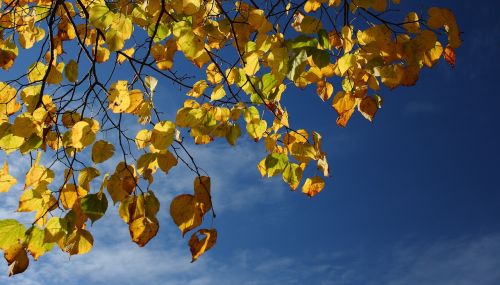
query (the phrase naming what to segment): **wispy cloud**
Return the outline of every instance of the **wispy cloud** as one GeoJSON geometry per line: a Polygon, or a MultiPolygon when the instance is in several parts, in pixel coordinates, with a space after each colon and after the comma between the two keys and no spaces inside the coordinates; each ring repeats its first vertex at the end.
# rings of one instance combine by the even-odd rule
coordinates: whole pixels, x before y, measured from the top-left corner
{"type": "Polygon", "coordinates": [[[385,284],[392,285],[411,285],[415,284],[442,285],[465,285],[470,284],[493,285],[500,283],[500,234],[493,234],[489,235],[476,237],[467,237],[449,240],[441,240],[431,244],[401,245],[395,249],[395,259],[393,263],[395,266],[389,275],[385,284]]]}
{"type": "Polygon", "coordinates": [[[430,102],[420,101],[409,101],[411,102],[407,103],[403,109],[403,113],[406,115],[412,116],[417,115],[434,113],[438,112],[438,106],[435,104],[430,102]]]}

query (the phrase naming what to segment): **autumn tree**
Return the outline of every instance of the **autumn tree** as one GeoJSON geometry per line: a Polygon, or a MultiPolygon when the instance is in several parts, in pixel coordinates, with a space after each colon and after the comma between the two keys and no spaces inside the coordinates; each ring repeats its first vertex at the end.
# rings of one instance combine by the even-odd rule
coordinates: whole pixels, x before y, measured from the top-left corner
{"type": "Polygon", "coordinates": [[[31,225],[10,219],[0,221],[0,246],[9,265],[9,275],[23,272],[29,264],[28,253],[36,260],[55,246],[71,255],[87,253],[94,245],[90,225],[100,219],[112,204],[129,228],[131,239],[141,247],[157,234],[160,222],[156,216],[161,207],[156,196],[165,194],[156,190],[154,180],[179,164],[193,174],[193,190],[174,198],[170,205],[170,215],[182,234],[191,233],[188,243],[194,260],[217,243],[216,229],[203,227],[203,220],[215,218],[211,196],[210,178],[202,171],[190,149],[217,141],[230,147],[247,138],[263,143],[268,153],[256,167],[263,177],[279,176],[294,190],[300,187],[303,193],[312,197],[326,187],[323,178],[330,176],[326,153],[322,149],[322,137],[318,132],[289,125],[289,112],[281,101],[297,88],[315,91],[319,99],[333,106],[338,126],[345,127],[356,110],[371,122],[383,103],[382,95],[395,87],[415,85],[422,69],[431,67],[443,58],[453,66],[455,59],[454,49],[460,46],[460,34],[451,10],[433,7],[425,11],[405,11],[399,0],[318,0],[296,1],[270,0],[262,1],[246,0],[238,2],[217,0],[0,0],[0,65],[3,69],[0,85],[0,147],[6,155],[15,152],[25,156],[26,177],[13,177],[6,162],[0,172],[0,192],[6,192],[24,178],[24,186],[19,198],[18,212],[35,212],[31,225]],[[159,83],[171,86],[177,95],[185,98],[174,118],[155,106],[162,96],[154,92],[159,83]],[[104,173],[104,161],[114,162],[114,172],[104,173]],[[137,122],[140,131],[131,132],[131,122],[137,122]]]}

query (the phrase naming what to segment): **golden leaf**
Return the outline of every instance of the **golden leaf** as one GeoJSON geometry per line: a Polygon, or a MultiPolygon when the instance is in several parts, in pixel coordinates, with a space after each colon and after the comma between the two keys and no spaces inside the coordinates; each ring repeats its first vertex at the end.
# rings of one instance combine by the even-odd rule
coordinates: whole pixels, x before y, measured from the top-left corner
{"type": "Polygon", "coordinates": [[[92,148],[92,155],[91,155],[93,163],[101,163],[107,160],[112,157],[115,151],[115,149],[114,145],[108,142],[103,140],[100,140],[95,142],[92,148]]]}
{"type": "Polygon", "coordinates": [[[174,222],[179,228],[183,236],[187,232],[201,225],[202,221],[202,213],[199,207],[196,206],[196,201],[194,195],[185,194],[177,196],[172,200],[170,207],[170,214],[174,222]]]}
{"type": "Polygon", "coordinates": [[[302,188],[302,192],[307,195],[307,196],[312,197],[318,194],[324,188],[325,184],[325,183],[322,178],[318,176],[315,176],[311,178],[307,178],[302,188]]]}
{"type": "Polygon", "coordinates": [[[71,233],[68,237],[64,243],[64,247],[63,250],[71,255],[79,254],[83,254],[87,253],[92,249],[94,240],[90,232],[84,229],[77,229],[71,233]]]}
{"type": "Polygon", "coordinates": [[[130,223],[129,227],[130,233],[132,240],[136,243],[141,247],[145,246],[157,233],[159,228],[159,224],[156,218],[143,217],[136,219],[130,223]]]}
{"type": "Polygon", "coordinates": [[[192,262],[196,261],[203,253],[210,249],[215,245],[217,238],[217,231],[214,229],[200,229],[195,234],[194,232],[189,241],[189,245],[192,256],[192,262]],[[200,240],[199,236],[201,235],[205,236],[200,240]]]}
{"type": "Polygon", "coordinates": [[[16,178],[15,178],[9,174],[9,170],[7,162],[4,162],[3,169],[0,169],[0,192],[8,192],[11,187],[17,183],[17,182],[16,178]]]}
{"type": "Polygon", "coordinates": [[[171,168],[177,165],[178,162],[176,157],[169,151],[166,152],[157,154],[157,162],[160,169],[166,173],[168,173],[171,168]]]}
{"type": "Polygon", "coordinates": [[[340,127],[345,127],[351,116],[357,103],[356,98],[349,93],[350,92],[339,91],[334,97],[332,105],[338,114],[337,123],[340,127]]]}
{"type": "Polygon", "coordinates": [[[74,148],[78,149],[82,149],[89,145],[93,143],[96,135],[91,126],[88,122],[84,121],[78,121],[71,129],[71,144],[74,148]]]}
{"type": "Polygon", "coordinates": [[[212,207],[212,202],[210,190],[210,177],[206,176],[199,176],[201,177],[196,177],[194,181],[194,198],[195,202],[200,209],[202,214],[203,215],[209,211],[212,207]]]}

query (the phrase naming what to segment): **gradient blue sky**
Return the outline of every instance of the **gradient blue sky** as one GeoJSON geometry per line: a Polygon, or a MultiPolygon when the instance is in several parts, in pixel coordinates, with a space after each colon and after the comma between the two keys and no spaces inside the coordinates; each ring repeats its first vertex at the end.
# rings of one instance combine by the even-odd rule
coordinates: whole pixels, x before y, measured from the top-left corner
{"type": "MultiPolygon", "coordinates": [[[[215,207],[218,215],[215,225],[219,233],[218,245],[195,263],[191,264],[189,250],[168,215],[168,203],[175,194],[188,191],[192,184],[192,175],[180,167],[155,186],[162,193],[161,228],[157,237],[144,248],[139,248],[130,241],[127,227],[111,208],[110,215],[92,226],[96,239],[94,250],[88,255],[68,257],[57,250],[32,263],[26,273],[9,279],[0,274],[0,284],[24,285],[59,284],[289,284],[400,285],[495,285],[500,284],[500,191],[498,180],[500,169],[500,135],[498,123],[500,100],[498,89],[500,38],[499,1],[425,1],[425,8],[435,4],[453,9],[463,33],[463,46],[457,50],[457,64],[454,70],[443,61],[435,67],[422,73],[416,87],[384,92],[384,105],[372,125],[356,113],[344,130],[335,125],[336,114],[329,104],[322,104],[313,91],[297,91],[286,98],[292,122],[297,128],[314,126],[323,134],[325,150],[328,154],[333,177],[327,181],[327,188],[315,198],[309,199],[300,193],[290,192],[280,179],[262,180],[255,166],[265,154],[264,146],[247,141],[232,149],[219,144],[194,148],[198,161],[212,176],[215,207]]],[[[17,204],[15,195],[3,195],[0,218],[12,217],[17,204]]],[[[164,105],[183,95],[168,85],[160,85],[157,96],[165,96],[164,105]]],[[[11,168],[21,176],[25,171],[20,165],[11,168]]],[[[2,259],[0,268],[8,268],[2,259]]]]}

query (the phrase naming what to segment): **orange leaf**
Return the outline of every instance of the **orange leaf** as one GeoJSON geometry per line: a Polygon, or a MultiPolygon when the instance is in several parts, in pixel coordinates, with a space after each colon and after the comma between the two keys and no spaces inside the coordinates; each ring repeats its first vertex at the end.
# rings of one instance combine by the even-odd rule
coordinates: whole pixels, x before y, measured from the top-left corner
{"type": "Polygon", "coordinates": [[[451,46],[447,46],[444,51],[444,58],[451,66],[453,69],[455,66],[456,60],[455,55],[455,51],[451,46]]]}

